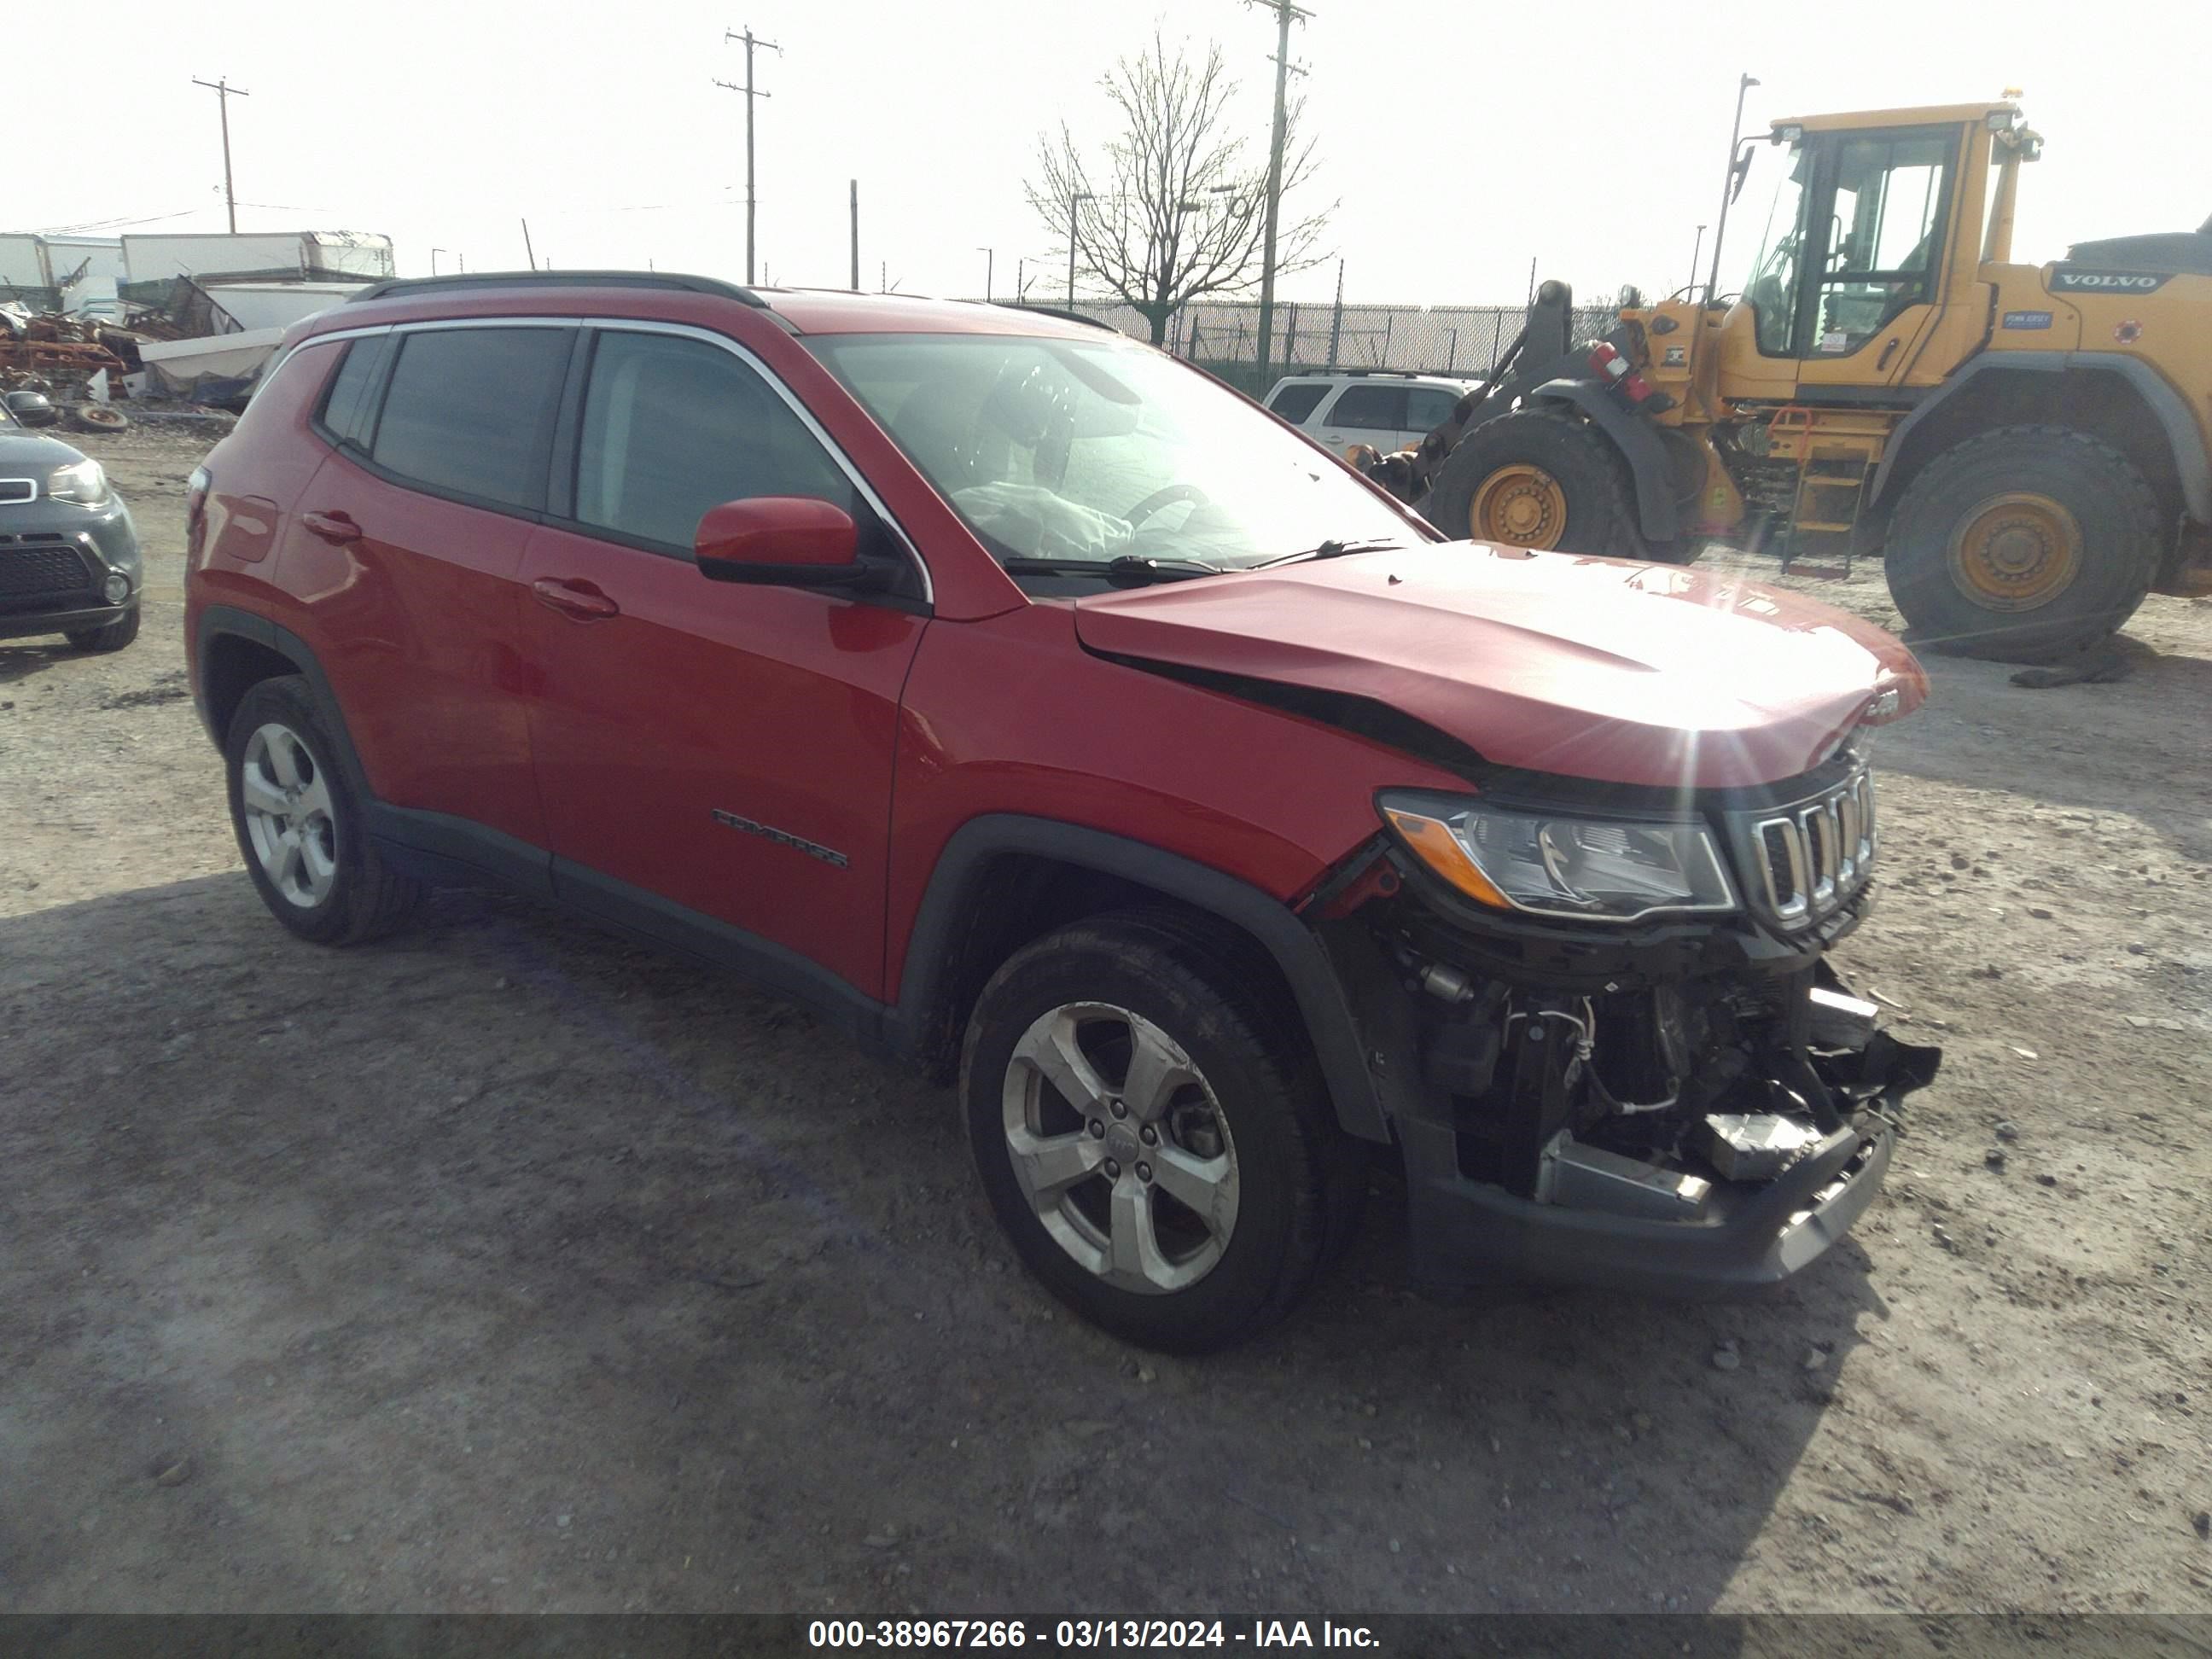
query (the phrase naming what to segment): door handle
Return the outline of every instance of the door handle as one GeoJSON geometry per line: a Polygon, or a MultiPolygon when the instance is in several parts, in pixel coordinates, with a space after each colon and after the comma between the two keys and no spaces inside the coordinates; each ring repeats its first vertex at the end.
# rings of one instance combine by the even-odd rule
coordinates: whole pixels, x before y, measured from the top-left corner
{"type": "Polygon", "coordinates": [[[1892,337],[1885,345],[1877,362],[1877,373],[1884,372],[1901,343],[1901,336],[1892,337]]]}
{"type": "Polygon", "coordinates": [[[532,592],[539,603],[573,620],[589,621],[614,617],[621,613],[617,603],[590,582],[579,579],[539,578],[532,584],[532,592]]]}
{"type": "Polygon", "coordinates": [[[301,521],[309,532],[334,545],[343,545],[360,540],[363,533],[360,526],[347,514],[341,511],[325,513],[311,511],[301,514],[301,521]]]}

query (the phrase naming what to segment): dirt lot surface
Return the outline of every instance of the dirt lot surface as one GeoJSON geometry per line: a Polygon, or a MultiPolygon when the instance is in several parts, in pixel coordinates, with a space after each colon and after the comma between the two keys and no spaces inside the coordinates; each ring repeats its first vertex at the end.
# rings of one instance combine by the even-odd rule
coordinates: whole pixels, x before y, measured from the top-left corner
{"type": "MultiPolygon", "coordinates": [[[[1848,1246],[1778,1300],[1689,1309],[1592,1294],[1498,1291],[1442,1307],[1408,1294],[1387,1198],[1352,1260],[1286,1329],[1202,1364],[1139,1358],[1062,1314],[1013,1267],[974,1183],[951,1103],[744,985],[503,897],[452,893],[405,937],[346,953],[298,944],[266,917],[238,865],[214,754],[185,702],[180,647],[181,485],[205,440],[137,433],[88,441],[137,506],[151,558],[148,628],[129,652],[89,659],[43,642],[0,643],[0,1609],[1027,1611],[1856,1609],[2212,1611],[2212,1334],[2204,1292],[2212,1268],[2212,605],[2154,599],[2130,629],[2145,659],[2127,682],[2027,691],[1992,665],[1936,661],[1931,707],[1880,737],[1887,892],[1843,965],[1948,1055],[1881,1198],[1848,1246]]],[[[1887,620],[1879,574],[1821,592],[1887,620]]]]}

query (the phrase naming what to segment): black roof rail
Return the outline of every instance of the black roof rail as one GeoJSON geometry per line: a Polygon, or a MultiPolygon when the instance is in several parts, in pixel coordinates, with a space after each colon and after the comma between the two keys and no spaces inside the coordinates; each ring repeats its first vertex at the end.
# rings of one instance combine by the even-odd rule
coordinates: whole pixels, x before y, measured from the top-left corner
{"type": "Polygon", "coordinates": [[[1111,325],[1101,319],[1066,308],[1030,304],[1020,301],[991,301],[1000,308],[1018,310],[1117,332],[1111,325]]]}
{"type": "Polygon", "coordinates": [[[609,270],[455,273],[422,278],[385,280],[350,297],[349,304],[388,297],[462,291],[482,289],[598,287],[601,288],[645,288],[691,292],[732,299],[757,308],[770,309],[769,302],[754,290],[710,277],[667,273],[609,270]]]}

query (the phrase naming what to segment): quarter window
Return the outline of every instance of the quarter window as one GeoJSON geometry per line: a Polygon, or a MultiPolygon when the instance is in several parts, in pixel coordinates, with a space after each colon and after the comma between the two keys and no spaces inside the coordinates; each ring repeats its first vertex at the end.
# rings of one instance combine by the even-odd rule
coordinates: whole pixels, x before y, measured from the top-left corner
{"type": "Polygon", "coordinates": [[[375,432],[371,458],[382,468],[430,488],[499,506],[528,508],[538,507],[543,453],[573,335],[567,328],[490,328],[432,329],[404,336],[375,432]]]}
{"type": "Polygon", "coordinates": [[[1388,431],[1407,430],[1406,386],[1363,384],[1347,387],[1340,395],[1329,416],[1328,424],[1339,428],[1388,431]]]}
{"type": "Polygon", "coordinates": [[[594,354],[578,453],[575,517],[584,524],[690,554],[699,521],[711,507],[724,502],[762,496],[805,496],[826,500],[860,518],[853,483],[799,417],[760,375],[729,352],[703,342],[655,334],[610,331],[601,336],[594,354]]]}
{"type": "Polygon", "coordinates": [[[368,400],[379,372],[389,352],[392,336],[380,335],[353,340],[343,347],[343,360],[325,398],[321,422],[327,434],[337,441],[359,444],[364,436],[373,410],[368,400]]]}

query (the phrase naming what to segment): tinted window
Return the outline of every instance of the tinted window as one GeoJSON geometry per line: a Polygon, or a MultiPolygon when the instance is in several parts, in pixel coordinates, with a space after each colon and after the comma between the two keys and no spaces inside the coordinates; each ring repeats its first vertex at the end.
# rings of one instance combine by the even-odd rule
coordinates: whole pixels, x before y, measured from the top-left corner
{"type": "Polygon", "coordinates": [[[648,334],[611,332],[601,336],[594,354],[578,458],[575,516],[580,522],[690,551],[698,523],[709,508],[726,501],[764,495],[809,496],[827,500],[859,517],[854,486],[801,421],[758,374],[729,352],[698,341],[648,334]]]}
{"type": "Polygon", "coordinates": [[[1301,423],[1310,416],[1328,389],[1326,385],[1318,383],[1295,383],[1279,388],[1269,407],[1282,418],[1293,424],[1301,423]]]}
{"type": "Polygon", "coordinates": [[[467,328],[425,331],[404,336],[375,432],[373,457],[381,467],[432,487],[507,506],[536,506],[542,433],[548,431],[573,333],[566,328],[467,328]]]}
{"type": "Polygon", "coordinates": [[[341,441],[359,442],[365,434],[369,397],[377,375],[389,351],[392,337],[387,335],[351,341],[343,347],[343,360],[325,395],[320,422],[331,436],[341,441]]]}
{"type": "Polygon", "coordinates": [[[1407,429],[1407,388],[1401,385],[1358,384],[1345,389],[1330,414],[1328,423],[1334,427],[1392,431],[1407,429]]]}
{"type": "Polygon", "coordinates": [[[1408,411],[1405,429],[1425,434],[1449,420],[1458,400],[1457,395],[1445,390],[1431,388],[1411,388],[1408,392],[1408,411]]]}

